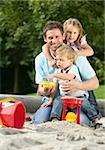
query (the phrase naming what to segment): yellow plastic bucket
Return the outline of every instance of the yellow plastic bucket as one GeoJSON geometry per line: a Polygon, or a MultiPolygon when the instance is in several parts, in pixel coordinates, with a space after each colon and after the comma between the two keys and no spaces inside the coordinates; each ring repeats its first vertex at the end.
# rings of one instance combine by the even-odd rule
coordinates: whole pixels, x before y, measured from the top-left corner
{"type": "Polygon", "coordinates": [[[55,82],[48,81],[44,81],[40,84],[42,84],[42,86],[47,88],[50,87],[55,86],[55,82]]]}
{"type": "Polygon", "coordinates": [[[75,122],[76,122],[76,114],[73,112],[68,112],[66,116],[66,121],[75,122]]]}

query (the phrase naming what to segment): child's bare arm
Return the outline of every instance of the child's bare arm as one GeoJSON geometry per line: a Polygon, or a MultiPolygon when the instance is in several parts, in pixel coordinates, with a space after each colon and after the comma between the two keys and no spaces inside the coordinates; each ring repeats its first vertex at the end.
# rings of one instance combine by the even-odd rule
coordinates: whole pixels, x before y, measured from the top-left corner
{"type": "Polygon", "coordinates": [[[51,56],[48,45],[46,44],[45,43],[42,47],[42,50],[44,54],[49,61],[52,67],[53,66],[56,64],[56,63],[55,59],[51,56]]]}
{"type": "Polygon", "coordinates": [[[52,60],[53,58],[50,53],[49,50],[49,48],[47,44],[45,44],[42,46],[42,50],[45,55],[50,62],[51,58],[52,60]]]}
{"type": "Polygon", "coordinates": [[[75,78],[75,75],[71,73],[52,73],[54,74],[49,74],[48,77],[49,79],[56,78],[63,80],[71,80],[75,78]]]}
{"type": "Polygon", "coordinates": [[[37,94],[40,95],[47,96],[51,94],[52,88],[53,87],[48,86],[50,87],[44,87],[42,83],[41,82],[38,86],[37,94]]]}
{"type": "Polygon", "coordinates": [[[95,53],[94,52],[90,45],[88,44],[84,44],[86,45],[82,45],[80,50],[75,52],[78,54],[76,55],[81,56],[91,56],[95,53]]]}
{"type": "Polygon", "coordinates": [[[91,56],[95,53],[94,52],[90,45],[87,43],[86,39],[86,35],[84,35],[81,39],[81,47],[80,51],[76,51],[78,56],[91,56]]]}
{"type": "Polygon", "coordinates": [[[51,92],[49,101],[42,104],[44,107],[47,107],[53,104],[53,102],[57,88],[58,88],[58,84],[56,83],[55,83],[52,88],[52,91],[51,92]]]}

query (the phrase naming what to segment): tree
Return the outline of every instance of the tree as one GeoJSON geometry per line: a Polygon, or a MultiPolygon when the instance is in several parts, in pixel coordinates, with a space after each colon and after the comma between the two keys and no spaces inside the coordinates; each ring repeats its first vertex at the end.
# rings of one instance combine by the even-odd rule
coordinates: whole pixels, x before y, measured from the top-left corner
{"type": "Polygon", "coordinates": [[[78,1],[70,0],[29,0],[1,0],[0,3],[0,44],[1,54],[2,56],[0,60],[0,66],[2,66],[8,68],[12,68],[14,71],[14,81],[13,92],[18,93],[18,89],[20,69],[23,65],[27,67],[29,71],[28,72],[31,80],[33,80],[33,74],[34,70],[32,64],[32,62],[34,58],[37,54],[41,52],[41,48],[43,44],[43,37],[42,33],[43,27],[47,21],[52,20],[56,20],[61,22],[62,23],[70,17],[77,18],[81,21],[85,30],[85,33],[87,33],[87,39],[89,43],[93,48],[95,52],[95,58],[94,56],[90,58],[90,61],[94,67],[100,80],[100,83],[104,83],[104,62],[105,64],[103,50],[104,52],[104,22],[105,18],[104,11],[104,1],[90,0],[76,0],[78,1]]]}
{"type": "Polygon", "coordinates": [[[29,6],[28,1],[16,1],[12,0],[8,1],[6,0],[2,5],[2,7],[0,17],[0,33],[1,41],[0,39],[1,45],[1,56],[2,54],[0,65],[7,67],[12,67],[14,70],[14,85],[13,92],[18,92],[18,84],[19,68],[24,65],[28,66],[31,61],[32,61],[33,53],[33,49],[30,48],[31,42],[31,38],[32,38],[34,33],[33,32],[34,26],[32,18],[32,13],[33,13],[29,6]]]}
{"type": "Polygon", "coordinates": [[[95,1],[87,0],[80,0],[76,1],[72,0],[59,0],[61,1],[55,0],[37,0],[39,1],[32,0],[34,1],[30,1],[34,14],[33,14],[36,21],[36,27],[39,34],[39,39],[37,40],[41,41],[42,32],[42,28],[47,21],[51,20],[55,20],[59,21],[63,23],[66,20],[71,17],[79,19],[83,25],[85,32],[86,34],[87,32],[87,39],[89,43],[93,48],[95,53],[95,59],[93,55],[93,57],[89,58],[89,60],[96,71],[97,74],[99,78],[99,80],[101,84],[105,82],[104,76],[105,72],[104,65],[105,64],[104,57],[104,22],[105,18],[104,9],[104,1],[100,1],[94,0],[95,1]],[[98,67],[97,65],[98,63],[98,67]]]}

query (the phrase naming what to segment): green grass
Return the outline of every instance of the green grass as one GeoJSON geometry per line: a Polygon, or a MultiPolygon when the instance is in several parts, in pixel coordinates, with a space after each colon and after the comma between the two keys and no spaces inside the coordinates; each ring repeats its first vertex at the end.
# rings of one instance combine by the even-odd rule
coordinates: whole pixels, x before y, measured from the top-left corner
{"type": "MultiPolygon", "coordinates": [[[[100,85],[98,89],[94,90],[94,92],[97,100],[98,99],[105,99],[105,85],[100,85]]],[[[30,94],[27,95],[35,96],[37,94],[35,93],[32,93],[30,94]]]]}
{"type": "Polygon", "coordinates": [[[97,99],[105,99],[105,85],[100,85],[98,89],[94,90],[95,95],[97,99]]]}

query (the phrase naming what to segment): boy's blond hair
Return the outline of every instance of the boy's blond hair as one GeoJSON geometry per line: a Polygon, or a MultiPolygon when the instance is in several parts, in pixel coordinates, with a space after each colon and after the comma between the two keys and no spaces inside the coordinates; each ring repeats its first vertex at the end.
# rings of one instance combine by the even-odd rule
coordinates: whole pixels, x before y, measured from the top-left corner
{"type": "Polygon", "coordinates": [[[83,35],[83,33],[84,31],[82,26],[79,20],[75,18],[70,18],[64,22],[63,27],[65,34],[67,30],[67,26],[72,24],[74,26],[78,28],[79,30],[79,34],[78,38],[75,43],[78,45],[80,45],[80,41],[83,35]]]}
{"type": "Polygon", "coordinates": [[[57,47],[56,54],[57,55],[58,55],[62,57],[63,56],[67,57],[67,59],[72,59],[74,64],[75,64],[76,59],[77,55],[75,51],[73,50],[71,46],[63,44],[63,45],[58,48],[57,47]]]}

